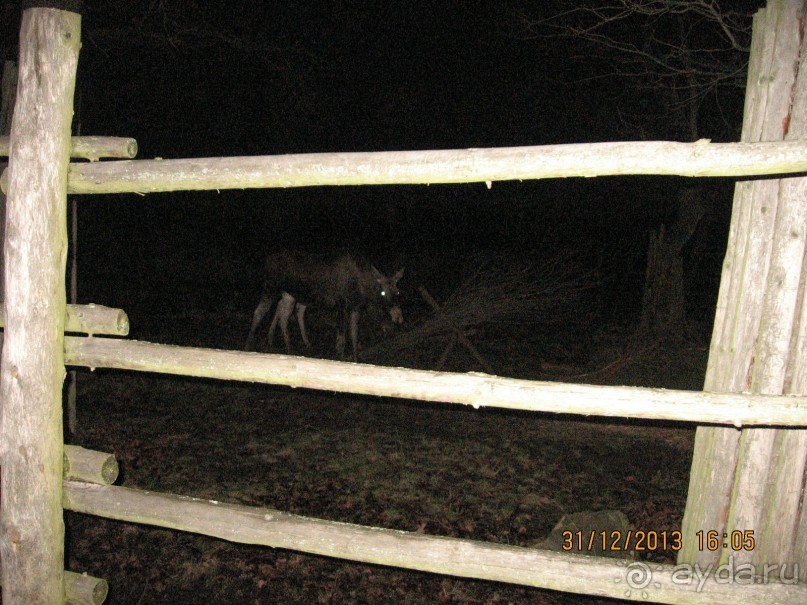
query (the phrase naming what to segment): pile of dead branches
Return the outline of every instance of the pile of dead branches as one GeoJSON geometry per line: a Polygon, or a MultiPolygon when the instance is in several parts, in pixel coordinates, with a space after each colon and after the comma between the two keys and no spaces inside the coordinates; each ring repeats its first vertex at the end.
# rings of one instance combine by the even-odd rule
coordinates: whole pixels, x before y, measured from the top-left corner
{"type": "MultiPolygon", "coordinates": [[[[464,335],[474,335],[476,341],[481,337],[486,341],[499,338],[512,338],[513,334],[526,327],[533,331],[576,327],[589,316],[580,310],[591,306],[583,303],[597,283],[594,270],[583,268],[582,262],[570,253],[543,260],[539,264],[525,263],[513,255],[476,257],[469,262],[465,278],[444,301],[437,301],[440,310],[430,309],[430,313],[417,324],[365,351],[366,359],[380,353],[402,353],[409,350],[443,344],[458,331],[464,335]]],[[[419,289],[425,302],[430,296],[421,285],[419,289]]]]}

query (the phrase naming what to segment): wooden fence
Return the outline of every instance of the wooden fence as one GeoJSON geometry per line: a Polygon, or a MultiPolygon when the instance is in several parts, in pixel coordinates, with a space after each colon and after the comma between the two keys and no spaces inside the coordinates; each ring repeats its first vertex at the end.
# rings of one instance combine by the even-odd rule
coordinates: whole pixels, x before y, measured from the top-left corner
{"type": "Polygon", "coordinates": [[[17,105],[11,133],[10,169],[1,181],[8,192],[6,257],[5,334],[0,387],[2,403],[0,550],[4,603],[102,602],[106,589],[104,581],[64,572],[63,509],[206,534],[237,542],[266,545],[379,564],[617,598],[668,603],[757,603],[791,605],[807,602],[807,586],[754,579],[771,562],[807,563],[807,515],[802,514],[804,430],[763,427],[807,427],[807,371],[807,320],[802,269],[807,224],[804,177],[747,182],[738,186],[705,393],[575,385],[507,379],[488,375],[406,370],[284,356],[180,347],[97,337],[103,334],[125,335],[129,325],[122,311],[65,305],[66,194],[382,183],[443,183],[618,174],[682,174],[694,176],[749,176],[807,172],[807,82],[799,65],[803,1],[773,0],[756,18],[743,143],[610,143],[526,148],[137,161],[69,164],[70,153],[88,158],[132,156],[136,147],[131,140],[70,139],[75,68],[80,44],[80,16],[67,11],[34,7],[23,12],[17,105]],[[171,373],[533,411],[680,420],[726,426],[699,429],[679,566],[657,566],[372,528],[301,517],[281,512],[116,487],[110,457],[63,446],[61,391],[65,364],[171,373]],[[700,552],[694,545],[697,529],[729,532],[739,528],[759,530],[758,541],[772,540],[749,556],[752,572],[727,583],[713,572],[704,580],[692,566],[725,563],[732,553],[725,547],[700,552]],[[80,331],[97,336],[64,336],[65,331],[80,331]]]}

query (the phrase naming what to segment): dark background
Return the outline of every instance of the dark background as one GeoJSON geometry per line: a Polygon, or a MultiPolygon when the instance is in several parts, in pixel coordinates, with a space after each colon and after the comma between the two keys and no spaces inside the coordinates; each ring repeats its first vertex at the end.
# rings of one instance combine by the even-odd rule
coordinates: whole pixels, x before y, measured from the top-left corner
{"type": "MultiPolygon", "coordinates": [[[[509,1],[375,2],[200,3],[183,0],[172,2],[86,2],[76,98],[76,128],[81,134],[127,136],[138,140],[140,158],[485,147],[650,139],[692,140],[664,103],[663,89],[677,83],[630,77],[617,67],[618,51],[593,47],[578,36],[558,36],[540,21],[586,3],[509,1]]],[[[321,250],[344,246],[361,252],[387,272],[406,265],[409,292],[422,283],[440,297],[460,283],[468,257],[487,252],[538,262],[570,249],[583,256],[600,280],[599,305],[604,321],[632,318],[640,304],[648,234],[676,217],[676,194],[685,179],[631,177],[495,183],[490,191],[482,184],[425,186],[357,187],[94,196],[79,199],[79,301],[121,306],[135,316],[157,309],[202,308],[248,314],[259,294],[262,257],[269,251],[290,248],[321,250]]],[[[702,197],[707,210],[685,261],[689,310],[695,321],[711,321],[727,231],[733,181],[701,179],[702,197]]],[[[739,139],[743,94],[740,87],[719,86],[700,101],[696,135],[718,141],[739,139]]],[[[635,27],[637,40],[670,33],[685,17],[666,25],[659,19],[624,23],[610,33],[623,36],[635,27]]],[[[18,11],[5,7],[5,56],[15,58],[18,11]]],[[[762,2],[729,2],[738,22],[748,28],[751,14],[762,2]]],[[[682,33],[694,45],[709,48],[713,27],[682,33]]],[[[736,52],[729,57],[743,70],[747,56],[736,52]]]]}

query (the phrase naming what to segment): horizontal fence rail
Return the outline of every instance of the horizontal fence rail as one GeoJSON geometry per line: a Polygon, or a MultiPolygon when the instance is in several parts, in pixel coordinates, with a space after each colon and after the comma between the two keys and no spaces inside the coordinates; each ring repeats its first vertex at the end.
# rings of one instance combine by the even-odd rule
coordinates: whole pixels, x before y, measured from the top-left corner
{"type": "MultiPolygon", "coordinates": [[[[84,136],[73,136],[71,140],[70,157],[75,158],[83,158],[92,161],[96,161],[102,158],[134,158],[137,154],[138,145],[135,139],[118,137],[84,136]]],[[[0,136],[0,157],[8,156],[10,149],[10,136],[0,136]]]]}
{"type": "Polygon", "coordinates": [[[696,392],[634,387],[614,387],[521,380],[474,373],[465,374],[385,367],[281,355],[185,347],[144,342],[72,336],[65,338],[65,363],[69,365],[112,368],[281,385],[428,401],[545,412],[725,424],[739,426],[754,425],[807,426],[807,397],[696,392]]]}
{"type": "MultiPolygon", "coordinates": [[[[89,605],[102,604],[106,599],[108,592],[108,584],[106,580],[82,573],[78,573],[64,570],[64,603],[67,605],[89,605]]],[[[0,560],[0,572],[2,572],[2,563],[0,560]]]]}
{"type": "MultiPolygon", "coordinates": [[[[330,153],[162,160],[131,160],[71,164],[68,179],[68,192],[73,194],[140,193],[173,191],[373,184],[424,184],[478,182],[617,175],[732,176],[733,177],[807,172],[807,141],[714,144],[704,140],[693,143],[663,142],[624,142],[453,150],[330,153]]],[[[6,176],[5,172],[1,182],[4,191],[6,176]]]]}
{"type": "Polygon", "coordinates": [[[792,569],[777,570],[768,583],[756,582],[749,570],[732,570],[737,577],[728,582],[714,569],[699,569],[682,566],[656,565],[519,547],[370,527],[303,517],[274,510],[222,503],[169,494],[147,492],[128,488],[64,481],[64,508],[108,518],[188,531],[240,543],[257,544],[370,563],[471,578],[498,581],[548,589],[616,598],[677,604],[732,603],[767,605],[789,605],[807,602],[807,587],[775,582],[793,577],[792,569]]]}
{"type": "MultiPolygon", "coordinates": [[[[129,320],[127,314],[121,309],[92,304],[82,305],[66,304],[65,332],[73,332],[93,335],[94,334],[120,336],[126,336],[129,332],[129,320]]],[[[0,304],[0,327],[5,327],[5,314],[4,307],[0,304]]]]}

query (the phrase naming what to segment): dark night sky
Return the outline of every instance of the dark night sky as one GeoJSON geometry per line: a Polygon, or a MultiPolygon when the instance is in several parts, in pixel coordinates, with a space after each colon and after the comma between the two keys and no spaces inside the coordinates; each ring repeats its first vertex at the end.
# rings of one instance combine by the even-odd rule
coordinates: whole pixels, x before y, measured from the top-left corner
{"type": "MultiPolygon", "coordinates": [[[[659,91],[651,88],[631,96],[624,80],[614,76],[611,59],[570,38],[528,37],[523,16],[533,20],[573,4],[565,0],[484,2],[479,0],[414,3],[380,2],[199,3],[189,0],[158,2],[87,1],[77,89],[77,120],[82,134],[129,136],[138,140],[141,158],[508,146],[652,138],[681,138],[661,121],[640,120],[632,132],[624,113],[662,113],[659,91]]],[[[346,246],[360,249],[385,267],[406,263],[412,284],[440,278],[450,290],[466,255],[479,250],[507,249],[534,259],[565,248],[583,248],[607,267],[613,289],[624,290],[640,284],[648,231],[670,217],[671,192],[681,183],[676,179],[610,178],[495,184],[490,192],[482,185],[324,188],[92,197],[80,200],[80,301],[125,306],[142,299],[145,291],[189,305],[190,292],[232,291],[233,309],[247,310],[258,290],[261,256],[270,249],[346,246]]],[[[707,268],[700,268],[703,289],[716,291],[731,195],[731,182],[707,183],[716,212],[705,229],[707,268]]],[[[704,100],[702,115],[720,115],[720,121],[701,117],[701,136],[727,141],[739,137],[743,90],[724,89],[704,100]]],[[[750,16],[761,2],[724,3],[750,16]]],[[[199,305],[219,304],[219,297],[201,295],[199,305]]],[[[20,23],[5,12],[5,22],[20,23]]],[[[8,44],[7,59],[17,54],[8,44]]]]}
{"type": "MultiPolygon", "coordinates": [[[[137,39],[138,30],[123,36],[104,9],[88,12],[85,18],[85,47],[81,66],[82,126],[89,129],[125,128],[140,140],[142,154],[166,156],[303,152],[307,151],[372,150],[516,145],[582,140],[593,121],[577,114],[582,108],[559,91],[553,72],[564,61],[555,43],[545,47],[519,39],[515,12],[501,3],[434,3],[430,10],[419,10],[403,3],[361,3],[359,8],[312,2],[287,4],[262,11],[252,23],[245,23],[232,2],[224,14],[176,15],[189,23],[172,22],[167,26],[180,31],[173,40],[137,39]]],[[[158,36],[172,35],[159,26],[160,13],[145,20],[158,36]]]]}

